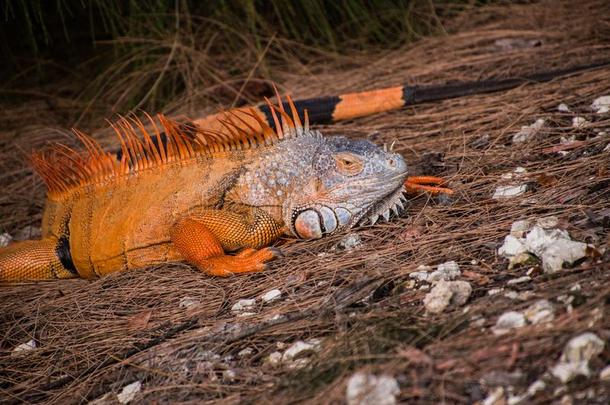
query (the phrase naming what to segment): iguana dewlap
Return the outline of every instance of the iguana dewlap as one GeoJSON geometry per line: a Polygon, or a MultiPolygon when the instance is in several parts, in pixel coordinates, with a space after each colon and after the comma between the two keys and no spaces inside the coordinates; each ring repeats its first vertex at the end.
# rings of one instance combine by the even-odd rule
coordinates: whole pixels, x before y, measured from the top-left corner
{"type": "Polygon", "coordinates": [[[119,156],[106,152],[89,136],[76,132],[85,147],[84,153],[59,145],[48,151],[35,154],[32,159],[35,168],[47,184],[48,194],[42,224],[42,239],[15,243],[0,251],[0,279],[10,280],[99,277],[111,272],[129,270],[161,263],[185,260],[207,273],[220,276],[262,270],[280,251],[267,246],[283,234],[305,239],[317,238],[349,228],[365,221],[375,222],[379,217],[387,218],[403,204],[407,166],[402,156],[363,140],[353,140],[342,137],[325,137],[309,127],[306,112],[303,123],[290,102],[291,112],[269,105],[275,130],[253,111],[228,114],[224,120],[224,132],[204,132],[196,137],[183,135],[178,125],[159,115],[159,121],[165,134],[164,140],[151,117],[154,133],[149,133],[138,119],[123,119],[113,126],[123,146],[119,156]],[[260,135],[247,122],[253,120],[260,128],[260,135]]]}

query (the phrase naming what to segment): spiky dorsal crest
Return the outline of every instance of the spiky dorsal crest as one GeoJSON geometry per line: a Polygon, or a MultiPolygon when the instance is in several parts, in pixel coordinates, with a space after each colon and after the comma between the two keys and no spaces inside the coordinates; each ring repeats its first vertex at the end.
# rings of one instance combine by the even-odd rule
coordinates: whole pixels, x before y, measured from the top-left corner
{"type": "Polygon", "coordinates": [[[267,99],[275,126],[275,130],[253,109],[246,111],[226,112],[221,120],[223,131],[205,131],[179,124],[159,114],[156,120],[144,112],[149,129],[138,117],[122,117],[115,122],[110,124],[121,144],[121,152],[117,154],[104,151],[100,144],[88,135],[73,128],[74,135],[84,145],[84,150],[77,150],[61,144],[57,144],[45,150],[32,153],[31,164],[47,185],[49,196],[58,198],[82,186],[103,183],[145,170],[175,164],[185,164],[199,157],[212,157],[232,151],[249,149],[276,143],[280,140],[302,135],[310,130],[306,112],[304,127],[301,123],[292,100],[288,97],[292,117],[285,111],[280,100],[278,108],[267,99]]]}

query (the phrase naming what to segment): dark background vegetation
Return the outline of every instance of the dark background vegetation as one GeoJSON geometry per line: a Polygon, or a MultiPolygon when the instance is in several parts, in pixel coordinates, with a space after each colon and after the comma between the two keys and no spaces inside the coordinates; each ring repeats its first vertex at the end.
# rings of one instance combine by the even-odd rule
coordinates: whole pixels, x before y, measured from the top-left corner
{"type": "Polygon", "coordinates": [[[349,54],[378,52],[396,48],[421,36],[442,31],[440,20],[483,2],[471,0],[436,1],[424,0],[407,1],[393,0],[290,1],[286,0],[162,1],[83,0],[79,1],[3,0],[1,13],[0,38],[2,84],[0,95],[5,100],[33,94],[24,90],[36,88],[46,94],[58,92],[63,96],[76,98],[88,105],[101,99],[116,111],[139,107],[157,110],[182,97],[203,96],[201,102],[212,101],[223,103],[241,93],[248,97],[248,90],[255,95],[262,90],[241,88],[246,79],[272,79],[275,68],[296,62],[307,65],[313,61],[326,60],[349,54]]]}

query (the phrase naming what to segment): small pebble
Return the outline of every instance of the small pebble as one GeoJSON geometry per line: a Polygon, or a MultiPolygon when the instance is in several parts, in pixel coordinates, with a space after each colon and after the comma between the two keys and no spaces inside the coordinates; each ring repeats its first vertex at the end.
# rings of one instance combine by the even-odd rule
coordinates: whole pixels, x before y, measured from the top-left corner
{"type": "Polygon", "coordinates": [[[442,312],[451,305],[454,306],[460,306],[466,303],[472,292],[472,287],[467,281],[450,281],[440,280],[428,294],[424,298],[423,302],[427,311],[431,313],[438,313],[442,312]]]}
{"type": "Polygon", "coordinates": [[[339,250],[349,251],[359,247],[362,243],[361,237],[357,234],[349,234],[340,240],[335,246],[336,249],[339,250]]]}
{"type": "Polygon", "coordinates": [[[589,362],[593,357],[597,357],[604,350],[605,342],[592,332],[586,332],[571,339],[566,345],[559,361],[555,366],[551,368],[551,374],[564,383],[567,383],[579,375],[589,377],[591,372],[589,368],[589,362]]]}
{"type": "Polygon", "coordinates": [[[27,342],[19,345],[15,347],[12,351],[12,353],[20,353],[32,350],[37,348],[37,345],[34,339],[32,339],[27,342]]]}
{"type": "Polygon", "coordinates": [[[543,119],[537,119],[534,123],[530,125],[526,125],[521,127],[520,131],[514,134],[512,140],[513,143],[520,143],[524,142],[528,140],[537,134],[545,125],[546,121],[543,119]]]}
{"type": "Polygon", "coordinates": [[[268,303],[277,300],[282,297],[282,292],[278,289],[273,289],[265,293],[260,297],[262,301],[268,303]]]}
{"type": "Polygon", "coordinates": [[[254,351],[252,348],[248,347],[239,351],[237,354],[238,357],[246,357],[251,355],[254,351]]]}
{"type": "Polygon", "coordinates": [[[11,235],[8,233],[4,233],[0,234],[0,247],[5,247],[9,245],[13,239],[11,235]]]}
{"type": "Polygon", "coordinates": [[[254,309],[254,308],[256,304],[256,300],[254,299],[240,299],[232,306],[231,311],[236,313],[243,312],[247,310],[249,310],[254,309]]]}
{"type": "Polygon", "coordinates": [[[602,96],[597,98],[593,101],[593,102],[591,106],[594,111],[599,114],[604,114],[610,112],[610,96],[602,96]]]}
{"type": "Polygon", "coordinates": [[[543,299],[536,302],[528,307],[524,312],[525,317],[530,323],[534,324],[545,323],[553,321],[554,317],[554,308],[550,301],[543,299]]]}
{"type": "Polygon", "coordinates": [[[495,191],[492,197],[494,199],[506,199],[515,197],[524,194],[528,189],[527,184],[520,184],[518,185],[502,186],[498,186],[495,191]]]}
{"type": "Polygon", "coordinates": [[[351,376],[347,383],[346,392],[346,398],[348,405],[391,405],[396,404],[396,396],[400,394],[400,389],[397,381],[394,377],[387,375],[382,375],[378,376],[361,372],[357,372],[351,376]]]}
{"type": "Polygon", "coordinates": [[[138,392],[140,392],[141,388],[141,381],[137,381],[125,386],[119,394],[117,394],[117,398],[118,402],[122,404],[126,404],[133,400],[138,392]]]}
{"type": "Polygon", "coordinates": [[[512,285],[524,283],[531,281],[531,277],[527,276],[523,276],[518,278],[510,280],[507,283],[507,285],[512,285]]]}
{"type": "Polygon", "coordinates": [[[572,126],[575,128],[582,128],[586,127],[589,123],[584,117],[577,116],[572,118],[572,126]]]}
{"type": "Polygon", "coordinates": [[[502,291],[503,293],[503,288],[493,288],[489,290],[488,289],[487,294],[490,296],[496,295],[501,293],[502,291]]]}
{"type": "Polygon", "coordinates": [[[269,364],[272,365],[278,365],[282,360],[282,353],[278,351],[274,351],[267,356],[265,361],[269,364]]]}
{"type": "Polygon", "coordinates": [[[299,356],[303,356],[305,354],[309,354],[320,350],[321,341],[318,339],[311,339],[306,342],[302,341],[297,341],[290,346],[284,353],[282,357],[282,361],[287,362],[295,359],[299,356]]]}
{"type": "Polygon", "coordinates": [[[496,335],[500,335],[508,333],[510,330],[520,328],[526,325],[526,319],[524,315],[520,312],[514,311],[510,311],[501,315],[497,321],[495,326],[492,328],[492,332],[496,335]]]}
{"type": "Polygon", "coordinates": [[[198,306],[202,303],[198,299],[193,297],[187,296],[184,297],[180,299],[179,306],[181,308],[187,309],[189,308],[198,306]]]}
{"type": "Polygon", "coordinates": [[[230,369],[227,369],[223,371],[222,374],[223,381],[228,382],[234,382],[237,374],[236,373],[234,370],[230,369]]]}
{"type": "Polygon", "coordinates": [[[608,365],[601,370],[599,376],[600,380],[605,381],[610,381],[610,365],[608,365]]]}

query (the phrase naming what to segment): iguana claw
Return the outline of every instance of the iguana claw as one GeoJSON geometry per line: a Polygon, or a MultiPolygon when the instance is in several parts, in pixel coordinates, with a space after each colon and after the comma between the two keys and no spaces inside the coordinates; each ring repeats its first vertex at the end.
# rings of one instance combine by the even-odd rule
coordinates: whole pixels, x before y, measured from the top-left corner
{"type": "Polygon", "coordinates": [[[438,187],[438,185],[445,184],[445,180],[441,178],[433,176],[409,176],[405,182],[405,186],[408,193],[415,194],[422,191],[431,192],[429,193],[437,194],[441,193],[450,195],[454,193],[452,189],[444,187],[438,187]]]}

